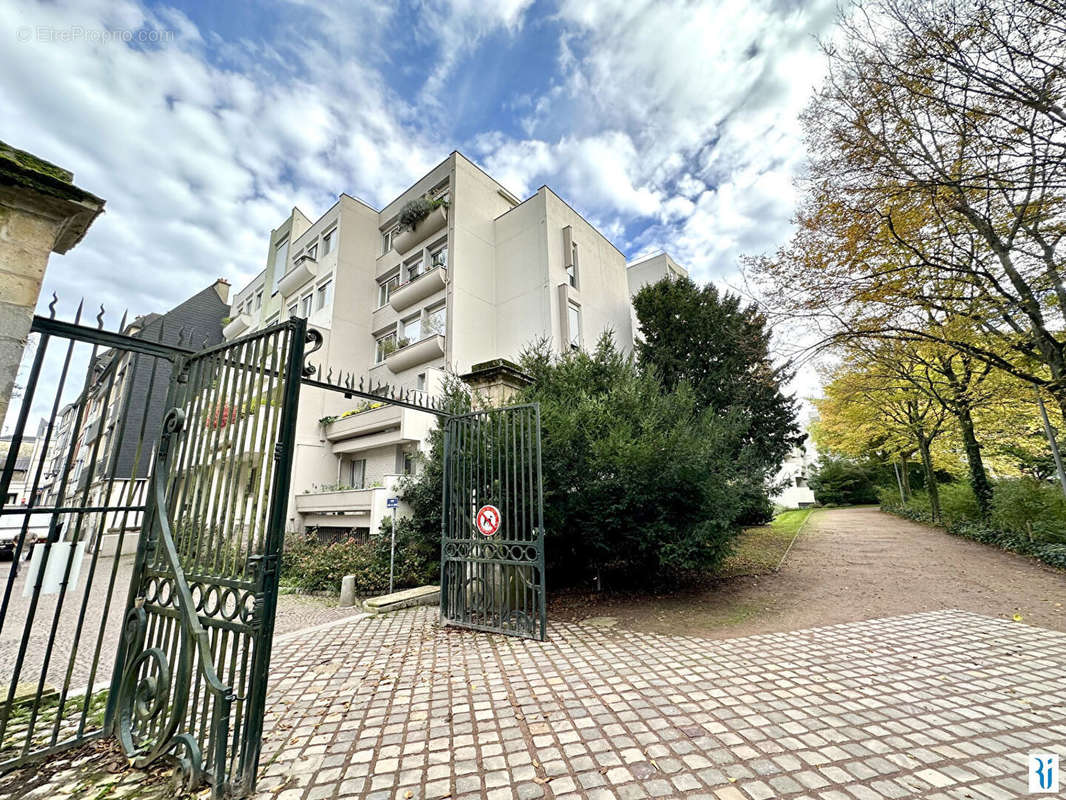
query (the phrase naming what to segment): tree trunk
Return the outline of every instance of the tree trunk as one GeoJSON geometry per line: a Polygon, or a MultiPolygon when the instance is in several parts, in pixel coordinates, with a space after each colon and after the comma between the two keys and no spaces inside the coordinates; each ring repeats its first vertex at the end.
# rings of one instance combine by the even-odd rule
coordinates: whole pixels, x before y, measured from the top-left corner
{"type": "Polygon", "coordinates": [[[954,409],[959,425],[970,473],[970,481],[982,518],[987,519],[991,512],[992,487],[987,475],[984,465],[979,442],[976,437],[971,411],[967,403],[957,401],[954,409]]]}
{"type": "Polygon", "coordinates": [[[909,475],[909,459],[905,456],[901,456],[902,479],[905,502],[909,502],[912,496],[909,475]]]}
{"type": "Polygon", "coordinates": [[[934,521],[939,523],[942,519],[938,490],[930,452],[930,442],[926,437],[919,435],[917,437],[923,468],[925,474],[931,514],[934,521]]]}

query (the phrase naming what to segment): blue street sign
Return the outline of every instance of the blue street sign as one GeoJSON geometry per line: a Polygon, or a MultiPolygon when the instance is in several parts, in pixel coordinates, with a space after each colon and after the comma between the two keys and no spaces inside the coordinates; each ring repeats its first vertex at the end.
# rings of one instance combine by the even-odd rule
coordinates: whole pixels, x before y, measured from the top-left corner
{"type": "Polygon", "coordinates": [[[387,498],[387,508],[398,508],[399,504],[399,498],[395,497],[387,498]]]}

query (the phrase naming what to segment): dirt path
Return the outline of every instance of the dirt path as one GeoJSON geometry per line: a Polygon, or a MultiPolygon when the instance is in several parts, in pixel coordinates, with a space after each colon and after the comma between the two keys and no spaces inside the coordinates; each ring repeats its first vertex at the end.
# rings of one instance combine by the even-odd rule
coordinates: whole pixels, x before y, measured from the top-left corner
{"type": "Polygon", "coordinates": [[[1066,572],[1047,567],[1033,560],[950,535],[938,529],[903,520],[871,508],[817,510],[799,536],[779,573],[753,578],[737,578],[698,592],[666,597],[611,598],[586,602],[581,598],[559,598],[551,612],[564,620],[603,616],[616,617],[620,626],[637,630],[718,638],[782,631],[924,611],[956,608],[1007,619],[1021,613],[1025,623],[1066,631],[1066,572]]]}

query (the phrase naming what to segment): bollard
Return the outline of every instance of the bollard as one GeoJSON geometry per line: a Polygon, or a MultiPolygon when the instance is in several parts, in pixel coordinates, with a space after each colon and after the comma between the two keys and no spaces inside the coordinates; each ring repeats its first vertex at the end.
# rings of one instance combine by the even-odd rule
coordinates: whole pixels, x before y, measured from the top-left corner
{"type": "Polygon", "coordinates": [[[342,578],[339,606],[344,607],[351,607],[356,604],[355,585],[355,575],[349,575],[342,578]]]}

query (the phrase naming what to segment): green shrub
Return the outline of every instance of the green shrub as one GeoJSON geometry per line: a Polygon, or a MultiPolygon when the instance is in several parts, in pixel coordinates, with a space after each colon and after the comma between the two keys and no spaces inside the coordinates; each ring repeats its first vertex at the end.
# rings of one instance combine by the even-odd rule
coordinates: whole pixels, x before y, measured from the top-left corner
{"type": "MultiPolygon", "coordinates": [[[[389,591],[390,535],[385,535],[375,537],[369,542],[360,542],[352,538],[324,544],[315,534],[288,534],[282,562],[281,581],[284,585],[305,591],[339,591],[342,578],[348,575],[354,575],[357,595],[368,595],[389,591]]],[[[427,556],[425,548],[397,525],[395,573],[395,588],[399,589],[436,582],[439,564],[427,556]]]]}
{"type": "Polygon", "coordinates": [[[1045,542],[1066,544],[1066,497],[1059,486],[1032,478],[1002,479],[995,484],[992,505],[991,526],[1039,542],[1045,542]]]}
{"type": "Polygon", "coordinates": [[[817,502],[823,505],[851,505],[873,503],[878,501],[877,492],[866,469],[862,465],[847,459],[828,457],[827,455],[810,477],[810,486],[817,502]]]}

